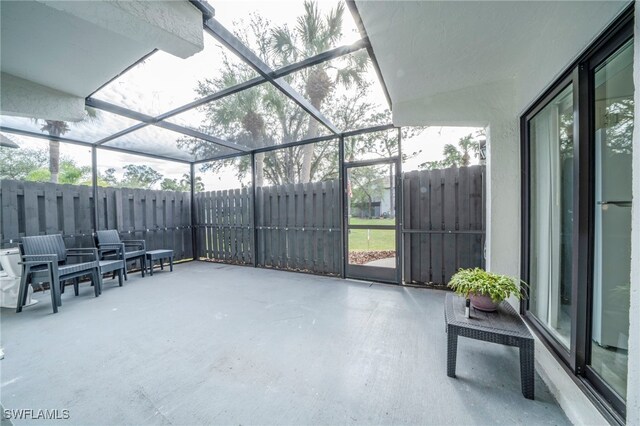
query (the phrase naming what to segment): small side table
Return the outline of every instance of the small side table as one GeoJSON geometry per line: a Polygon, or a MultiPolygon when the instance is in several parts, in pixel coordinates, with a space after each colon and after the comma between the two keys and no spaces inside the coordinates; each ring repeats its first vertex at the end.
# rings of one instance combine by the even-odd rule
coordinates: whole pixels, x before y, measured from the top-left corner
{"type": "MultiPolygon", "coordinates": [[[[124,261],[119,259],[114,260],[99,260],[100,275],[100,279],[102,279],[102,275],[111,272],[115,272],[118,276],[119,286],[122,287],[123,285],[123,274],[125,266],[124,261]]],[[[100,287],[100,292],[102,290],[100,287]]]]}
{"type": "Polygon", "coordinates": [[[526,326],[518,314],[508,302],[501,302],[496,312],[488,313],[473,309],[471,318],[465,318],[465,299],[449,292],[445,299],[445,315],[446,331],[448,335],[447,354],[447,373],[449,377],[455,378],[458,336],[510,346],[518,347],[520,352],[521,391],[526,399],[534,399],[534,339],[526,326]]]}
{"type": "Polygon", "coordinates": [[[159,261],[161,269],[163,270],[163,260],[168,258],[170,267],[170,271],[173,271],[173,259],[174,255],[173,250],[160,249],[162,250],[154,250],[146,252],[146,256],[149,266],[149,272],[152,277],[153,273],[153,269],[154,261],[159,261]]]}

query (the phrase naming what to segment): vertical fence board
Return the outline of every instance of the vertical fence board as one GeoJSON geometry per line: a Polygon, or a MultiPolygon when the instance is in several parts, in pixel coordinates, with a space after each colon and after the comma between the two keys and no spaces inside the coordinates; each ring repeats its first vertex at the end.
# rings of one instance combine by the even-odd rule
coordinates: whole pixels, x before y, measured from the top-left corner
{"type": "Polygon", "coordinates": [[[264,266],[275,266],[274,261],[274,254],[275,247],[273,233],[270,228],[273,221],[273,195],[271,187],[263,187],[264,195],[263,203],[264,209],[264,223],[265,229],[263,234],[265,243],[265,257],[264,266]]]}
{"type": "MultiPolygon", "coordinates": [[[[469,193],[470,189],[469,184],[470,168],[464,167],[459,169],[457,201],[457,209],[459,221],[459,230],[465,231],[470,229],[469,212],[469,193]]],[[[457,263],[459,268],[466,268],[473,265],[471,257],[471,247],[470,243],[472,235],[468,234],[459,234],[457,244],[457,263]]]]}
{"type": "Polygon", "coordinates": [[[293,225],[296,229],[295,236],[295,246],[296,248],[294,252],[296,268],[303,270],[305,269],[305,237],[308,232],[305,228],[304,215],[304,183],[299,183],[295,185],[294,194],[294,201],[292,204],[294,205],[295,217],[291,217],[294,220],[293,225]]]}
{"type": "Polygon", "coordinates": [[[264,231],[262,228],[264,225],[264,207],[265,205],[263,195],[263,187],[256,187],[256,193],[254,211],[257,216],[255,222],[258,229],[256,233],[257,239],[256,243],[257,245],[257,255],[256,264],[261,266],[265,266],[265,257],[266,253],[264,231]]]}
{"type": "Polygon", "coordinates": [[[92,188],[88,186],[77,186],[79,198],[77,216],[76,220],[78,229],[78,233],[87,234],[91,234],[93,230],[92,223],[93,219],[92,200],[92,188]]]}
{"type": "Polygon", "coordinates": [[[285,262],[285,267],[289,269],[296,269],[296,264],[295,260],[296,252],[296,247],[295,243],[296,231],[292,229],[295,225],[295,186],[292,184],[287,184],[284,189],[283,199],[284,203],[284,210],[285,214],[283,220],[283,226],[285,230],[286,264],[285,262]]]}
{"type": "MultiPolygon", "coordinates": [[[[450,231],[456,231],[458,222],[457,217],[457,180],[458,168],[450,168],[445,169],[443,191],[443,217],[444,229],[450,231]]],[[[443,236],[443,261],[444,271],[443,282],[447,283],[450,277],[455,273],[456,267],[456,247],[455,243],[456,235],[451,233],[445,233],[443,236]]]]}
{"type": "Polygon", "coordinates": [[[2,189],[2,238],[5,240],[14,240],[19,238],[19,225],[17,193],[18,189],[18,182],[10,180],[3,180],[1,185],[2,189]]]}
{"type": "MultiPolygon", "coordinates": [[[[32,235],[40,235],[39,215],[38,202],[38,197],[42,190],[41,184],[32,184],[28,185],[23,185],[25,209],[24,208],[25,216],[25,235],[31,236],[32,235]]],[[[3,213],[3,217],[6,211],[4,201],[4,193],[3,196],[3,203],[2,207],[3,213]]],[[[18,223],[18,219],[16,216],[16,228],[18,223]]],[[[2,237],[6,239],[6,235],[2,237]]]]}
{"type": "Polygon", "coordinates": [[[312,242],[315,237],[312,208],[313,204],[312,185],[309,183],[305,183],[301,185],[303,194],[301,202],[303,211],[301,214],[303,218],[303,226],[305,230],[303,238],[303,249],[301,250],[301,254],[304,260],[303,264],[304,270],[313,271],[313,255],[312,242]]]}
{"type": "MultiPolygon", "coordinates": [[[[417,229],[433,230],[432,218],[430,207],[430,201],[432,193],[432,184],[431,175],[423,173],[416,172],[414,178],[411,189],[416,191],[414,197],[418,199],[418,208],[409,213],[414,219],[417,229]]],[[[432,234],[418,234],[414,236],[414,244],[415,246],[412,259],[412,268],[415,272],[414,275],[420,282],[431,282],[433,279],[432,256],[434,255],[432,251],[432,234]],[[420,267],[423,261],[426,267],[420,267]]]]}
{"type": "Polygon", "coordinates": [[[53,234],[60,233],[58,218],[57,195],[57,185],[52,183],[44,183],[44,191],[46,234],[53,234]]]}

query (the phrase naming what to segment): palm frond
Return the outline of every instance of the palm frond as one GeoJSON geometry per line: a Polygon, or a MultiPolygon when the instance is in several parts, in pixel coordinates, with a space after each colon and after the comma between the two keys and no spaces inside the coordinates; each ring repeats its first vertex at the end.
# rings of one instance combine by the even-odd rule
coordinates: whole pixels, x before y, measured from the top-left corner
{"type": "Polygon", "coordinates": [[[323,43],[321,37],[323,30],[323,23],[316,3],[309,0],[305,0],[304,5],[305,13],[301,16],[297,18],[297,23],[296,30],[302,41],[307,54],[309,56],[317,51],[318,45],[323,43]]]}
{"type": "Polygon", "coordinates": [[[348,67],[347,68],[343,68],[336,70],[336,82],[343,85],[343,86],[348,88],[361,79],[358,71],[352,68],[348,67]]]}
{"type": "Polygon", "coordinates": [[[340,2],[336,7],[337,8],[331,10],[327,16],[326,19],[325,33],[323,38],[332,45],[336,43],[340,39],[342,35],[342,29],[344,9],[344,3],[340,2]]]}
{"type": "Polygon", "coordinates": [[[276,54],[281,60],[279,65],[285,65],[297,61],[298,53],[296,46],[296,36],[289,29],[286,25],[285,26],[276,28],[271,31],[271,52],[276,54]]]}

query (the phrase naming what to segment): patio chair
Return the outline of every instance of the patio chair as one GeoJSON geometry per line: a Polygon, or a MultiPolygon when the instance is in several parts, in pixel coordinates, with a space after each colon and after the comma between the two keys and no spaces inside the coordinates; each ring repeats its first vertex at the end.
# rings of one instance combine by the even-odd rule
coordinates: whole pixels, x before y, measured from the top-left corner
{"type": "Polygon", "coordinates": [[[83,276],[90,276],[94,289],[95,296],[98,297],[101,291],[101,284],[98,260],[98,250],[94,248],[73,248],[67,249],[61,234],[24,237],[19,245],[22,260],[23,270],[16,312],[21,312],[26,300],[28,292],[28,285],[35,282],[49,282],[53,310],[56,314],[61,303],[61,286],[65,280],[78,279],[83,276]],[[88,258],[91,260],[78,263],[68,263],[68,258],[88,258]]]}
{"type": "Polygon", "coordinates": [[[125,261],[124,274],[124,279],[128,281],[126,263],[140,259],[142,277],[145,277],[146,261],[146,244],[144,240],[121,240],[117,230],[102,230],[95,233],[95,243],[100,251],[100,259],[119,259],[125,261]]]}

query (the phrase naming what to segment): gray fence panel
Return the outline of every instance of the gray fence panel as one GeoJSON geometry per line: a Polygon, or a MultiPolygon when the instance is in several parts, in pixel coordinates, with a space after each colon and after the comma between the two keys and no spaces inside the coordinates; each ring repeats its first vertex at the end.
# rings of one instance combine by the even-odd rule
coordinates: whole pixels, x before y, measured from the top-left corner
{"type": "Polygon", "coordinates": [[[92,247],[95,226],[93,208],[96,202],[98,213],[98,229],[117,229],[122,235],[123,239],[145,239],[148,249],[160,248],[173,249],[176,259],[191,259],[189,201],[189,193],[165,191],[150,191],[124,188],[98,188],[98,199],[94,201],[92,187],[86,186],[4,180],[0,188],[0,202],[2,206],[1,233],[1,241],[4,246],[15,246],[21,237],[25,236],[61,233],[68,247],[92,247]]]}
{"type": "Polygon", "coordinates": [[[485,209],[484,180],[485,166],[471,166],[469,167],[405,172],[403,181],[404,197],[404,253],[405,261],[404,276],[405,282],[420,284],[445,285],[459,268],[484,267],[485,209]]]}
{"type": "MultiPolygon", "coordinates": [[[[483,266],[484,224],[484,166],[472,166],[467,168],[406,172],[402,182],[404,192],[403,219],[406,232],[403,237],[405,282],[444,285],[460,267],[483,266]]],[[[256,191],[257,265],[264,267],[304,271],[338,276],[342,265],[340,224],[342,219],[339,209],[342,192],[338,180],[324,182],[258,187],[256,191]]],[[[204,192],[196,194],[195,205],[201,256],[220,261],[247,264],[252,263],[253,250],[251,244],[253,229],[251,221],[251,192],[246,188],[239,190],[204,192]]]]}
{"type": "MultiPolygon", "coordinates": [[[[337,181],[258,187],[256,191],[256,215],[258,257],[257,264],[263,267],[302,271],[334,275],[339,274],[341,265],[340,250],[341,239],[339,230],[340,226],[339,198],[341,193],[337,181]]],[[[210,259],[234,263],[251,264],[253,253],[251,241],[254,230],[252,221],[251,190],[245,188],[237,190],[196,193],[195,207],[198,212],[207,211],[207,204],[215,205],[210,215],[206,213],[197,215],[200,243],[204,245],[201,255],[210,259]],[[206,230],[213,230],[213,236],[203,238],[206,230]]]]}

